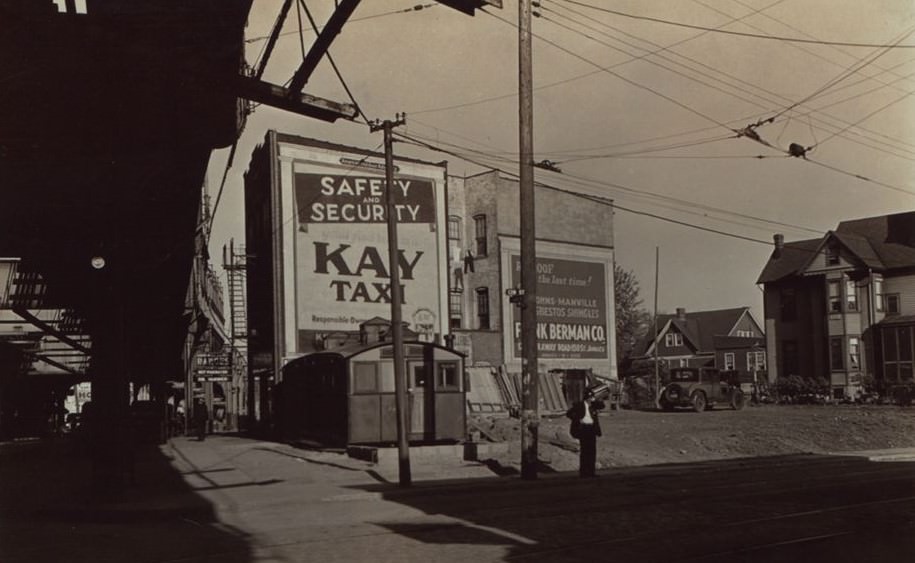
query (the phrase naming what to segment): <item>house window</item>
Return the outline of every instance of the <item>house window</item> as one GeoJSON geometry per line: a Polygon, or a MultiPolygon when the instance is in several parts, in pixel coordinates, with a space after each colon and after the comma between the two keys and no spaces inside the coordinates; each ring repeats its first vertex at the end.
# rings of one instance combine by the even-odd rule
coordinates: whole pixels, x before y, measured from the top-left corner
{"type": "Polygon", "coordinates": [[[476,252],[476,256],[487,256],[487,230],[486,215],[474,215],[475,230],[476,252]]]}
{"type": "Polygon", "coordinates": [[[844,362],[843,339],[842,337],[832,337],[830,340],[830,355],[831,369],[835,371],[844,369],[844,362]]]}
{"type": "Polygon", "coordinates": [[[723,370],[735,370],[735,354],[732,352],[728,352],[724,354],[724,363],[723,370]]]}
{"type": "Polygon", "coordinates": [[[898,315],[900,312],[900,298],[899,294],[885,294],[886,314],[889,315],[898,315]]]}
{"type": "Polygon", "coordinates": [[[839,256],[839,247],[836,243],[832,243],[827,246],[826,253],[826,265],[837,265],[840,263],[839,256]]]}
{"type": "Polygon", "coordinates": [[[828,284],[829,312],[834,313],[840,313],[842,309],[841,306],[841,287],[839,281],[829,281],[828,284]]]}
{"type": "Polygon", "coordinates": [[[680,358],[679,361],[679,367],[689,367],[689,362],[688,358],[680,358]]]}
{"type": "Polygon", "coordinates": [[[781,292],[780,299],[780,309],[781,321],[786,322],[795,321],[797,317],[797,310],[796,291],[793,289],[785,289],[781,292]]]}
{"type": "Polygon", "coordinates": [[[846,311],[858,311],[857,291],[855,282],[851,280],[847,280],[845,283],[846,291],[846,302],[847,304],[846,311]]]}
{"type": "Polygon", "coordinates": [[[879,312],[885,310],[885,297],[883,293],[883,282],[882,278],[874,278],[873,283],[874,287],[875,301],[875,310],[879,312]]]}
{"type": "Polygon", "coordinates": [[[797,342],[792,340],[784,340],[782,343],[782,374],[786,376],[791,375],[797,375],[799,372],[799,358],[797,342]]]}
{"type": "Polygon", "coordinates": [[[747,353],[747,369],[751,371],[762,371],[766,369],[766,359],[764,351],[751,351],[747,353]]]}
{"type": "Polygon", "coordinates": [[[683,335],[680,333],[667,333],[665,336],[665,346],[669,347],[683,346],[683,335]]]}
{"type": "Polygon", "coordinates": [[[489,292],[488,288],[482,287],[476,289],[478,325],[478,328],[482,330],[490,330],[489,292]]]}
{"type": "Polygon", "coordinates": [[[460,329],[462,325],[462,293],[458,292],[453,292],[449,294],[449,309],[450,327],[453,329],[460,329]]]}
{"type": "Polygon", "coordinates": [[[462,227],[462,219],[458,216],[449,216],[448,223],[448,239],[451,240],[460,241],[462,237],[461,235],[462,227]]]}
{"type": "Polygon", "coordinates": [[[859,339],[856,337],[850,337],[848,343],[849,367],[855,370],[860,368],[860,348],[859,339]]]}
{"type": "Polygon", "coordinates": [[[748,338],[755,336],[754,335],[753,331],[743,330],[738,330],[736,333],[738,338],[739,337],[743,337],[748,338]]]}

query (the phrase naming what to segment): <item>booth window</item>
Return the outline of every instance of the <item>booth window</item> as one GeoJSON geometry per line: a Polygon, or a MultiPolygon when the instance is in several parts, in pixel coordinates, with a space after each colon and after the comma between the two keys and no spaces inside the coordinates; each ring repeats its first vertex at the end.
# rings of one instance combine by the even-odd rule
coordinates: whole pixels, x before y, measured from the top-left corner
{"type": "Polygon", "coordinates": [[[490,324],[489,297],[489,291],[487,287],[476,288],[477,306],[477,312],[479,324],[479,329],[484,330],[490,330],[490,324]]]}
{"type": "Polygon", "coordinates": [[[477,256],[487,256],[487,227],[486,216],[481,214],[474,216],[475,230],[476,252],[477,256]]]}
{"type": "Polygon", "coordinates": [[[457,364],[453,363],[440,363],[438,366],[438,370],[436,382],[436,386],[437,390],[459,390],[459,377],[457,364]]]}
{"type": "Polygon", "coordinates": [[[360,393],[377,393],[378,391],[376,363],[353,363],[353,392],[357,394],[360,393]]]}

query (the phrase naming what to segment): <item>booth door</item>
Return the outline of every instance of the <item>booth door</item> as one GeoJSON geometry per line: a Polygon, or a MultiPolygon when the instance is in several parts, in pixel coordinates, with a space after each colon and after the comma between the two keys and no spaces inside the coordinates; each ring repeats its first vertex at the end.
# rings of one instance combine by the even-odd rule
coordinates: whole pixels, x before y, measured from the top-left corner
{"type": "Polygon", "coordinates": [[[429,439],[434,437],[434,403],[432,362],[420,361],[407,361],[410,392],[409,402],[410,406],[410,429],[409,434],[412,439],[429,439]]]}

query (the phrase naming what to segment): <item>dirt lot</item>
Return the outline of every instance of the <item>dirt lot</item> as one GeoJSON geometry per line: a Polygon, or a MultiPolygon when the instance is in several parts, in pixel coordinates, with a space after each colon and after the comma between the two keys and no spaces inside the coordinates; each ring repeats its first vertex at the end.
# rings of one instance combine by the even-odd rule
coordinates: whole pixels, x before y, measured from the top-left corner
{"type": "MultiPolygon", "coordinates": [[[[834,405],[816,406],[765,405],[736,411],[724,409],[696,413],[690,410],[672,412],[627,410],[602,412],[599,418],[603,435],[598,441],[598,468],[800,453],[820,453],[906,447],[915,447],[915,407],[834,405]]],[[[539,457],[546,466],[558,471],[575,470],[578,466],[578,443],[568,435],[569,420],[564,417],[544,417],[541,422],[538,447],[539,457]]],[[[518,419],[475,417],[475,421],[491,436],[510,442],[510,452],[496,460],[500,465],[517,468],[520,464],[520,427],[518,419]]]]}

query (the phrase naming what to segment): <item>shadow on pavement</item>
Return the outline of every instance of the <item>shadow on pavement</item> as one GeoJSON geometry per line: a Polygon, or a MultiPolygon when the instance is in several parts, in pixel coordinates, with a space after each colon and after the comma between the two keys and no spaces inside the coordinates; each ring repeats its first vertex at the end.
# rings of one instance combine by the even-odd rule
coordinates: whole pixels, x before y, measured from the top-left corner
{"type": "Polygon", "coordinates": [[[877,463],[864,457],[805,454],[618,469],[601,472],[597,479],[580,479],[568,473],[545,475],[531,482],[512,477],[433,484],[421,483],[407,489],[385,484],[354,487],[379,494],[385,499],[425,513],[423,519],[379,519],[370,523],[422,544],[438,546],[459,545],[463,556],[485,560],[581,561],[608,560],[631,561],[908,561],[915,547],[915,465],[911,462],[877,463]]]}
{"type": "Polygon", "coordinates": [[[219,524],[213,506],[190,488],[183,478],[180,470],[171,463],[167,447],[136,446],[134,483],[117,492],[102,497],[91,488],[91,465],[85,448],[71,436],[49,441],[0,444],[0,561],[8,563],[129,561],[133,562],[188,561],[214,561],[240,563],[251,561],[251,549],[244,533],[219,524]]]}

